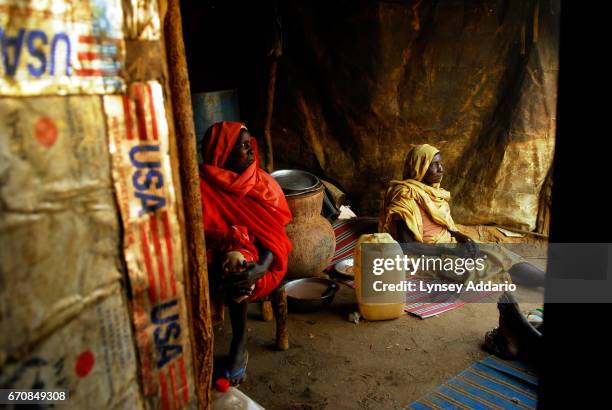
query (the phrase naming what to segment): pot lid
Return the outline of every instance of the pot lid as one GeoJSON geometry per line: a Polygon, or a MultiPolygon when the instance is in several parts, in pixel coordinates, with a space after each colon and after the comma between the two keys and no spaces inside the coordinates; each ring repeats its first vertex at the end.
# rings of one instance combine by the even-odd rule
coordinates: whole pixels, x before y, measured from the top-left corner
{"type": "Polygon", "coordinates": [[[272,172],[271,175],[279,184],[286,195],[293,195],[300,194],[318,189],[322,184],[319,178],[313,174],[306,171],[291,169],[283,169],[272,172]]]}

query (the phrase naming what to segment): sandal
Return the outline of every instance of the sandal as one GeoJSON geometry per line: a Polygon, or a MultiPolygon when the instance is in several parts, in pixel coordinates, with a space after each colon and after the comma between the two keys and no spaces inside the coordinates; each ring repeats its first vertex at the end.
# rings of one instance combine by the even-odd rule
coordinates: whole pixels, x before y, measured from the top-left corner
{"type": "Polygon", "coordinates": [[[238,386],[246,379],[245,375],[248,362],[248,350],[245,354],[245,361],[243,366],[231,373],[228,368],[224,370],[223,377],[229,380],[232,386],[238,386]]]}

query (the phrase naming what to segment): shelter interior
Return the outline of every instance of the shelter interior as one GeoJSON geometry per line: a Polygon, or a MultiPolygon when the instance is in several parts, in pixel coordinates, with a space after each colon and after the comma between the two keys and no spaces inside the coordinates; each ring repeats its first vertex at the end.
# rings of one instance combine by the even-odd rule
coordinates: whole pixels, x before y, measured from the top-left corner
{"type": "MultiPolygon", "coordinates": [[[[410,144],[430,143],[444,152],[445,175],[443,186],[452,193],[453,216],[464,230],[479,241],[538,244],[547,243],[555,134],[558,68],[559,3],[555,1],[379,1],[251,2],[246,4],[230,1],[180,2],[191,95],[231,89],[237,92],[240,117],[265,148],[264,134],[272,136],[273,164],[262,154],[262,165],[271,170],[296,168],[311,172],[346,193],[344,204],[359,216],[378,217],[388,182],[400,178],[406,151],[410,144]]],[[[481,348],[484,333],[497,325],[498,311],[494,303],[471,304],[426,320],[407,315],[390,322],[348,322],[347,315],[356,310],[354,290],[343,285],[331,307],[322,312],[289,315],[290,350],[279,352],[273,348],[273,325],[259,320],[259,306],[250,305],[248,379],[240,388],[268,408],[354,408],[399,408],[423,395],[476,360],[489,355],[481,348]]],[[[215,352],[219,357],[226,353],[232,333],[227,320],[215,325],[215,352]]],[[[544,268],[546,261],[526,253],[534,264],[544,268]]],[[[520,306],[525,312],[541,305],[533,303],[520,306]]]]}

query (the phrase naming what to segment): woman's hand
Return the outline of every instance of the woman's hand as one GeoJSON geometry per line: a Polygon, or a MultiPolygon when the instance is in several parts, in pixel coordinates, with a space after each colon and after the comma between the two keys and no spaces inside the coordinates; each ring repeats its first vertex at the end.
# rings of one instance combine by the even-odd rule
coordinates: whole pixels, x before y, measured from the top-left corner
{"type": "Polygon", "coordinates": [[[466,235],[458,231],[450,231],[452,236],[455,238],[458,243],[464,243],[473,242],[473,240],[466,235]]]}
{"type": "Polygon", "coordinates": [[[234,296],[249,295],[251,290],[251,286],[242,282],[246,274],[247,264],[245,257],[240,251],[231,251],[225,254],[221,262],[221,266],[223,273],[223,286],[230,290],[230,291],[234,296]]]}
{"type": "Polygon", "coordinates": [[[452,231],[451,234],[457,241],[460,245],[457,246],[457,251],[456,253],[458,257],[476,259],[480,255],[480,251],[478,245],[470,238],[466,235],[460,232],[456,231],[452,231]]]}
{"type": "Polygon", "coordinates": [[[242,269],[238,271],[230,273],[227,280],[238,293],[245,294],[249,294],[251,290],[252,285],[266,273],[273,260],[273,254],[267,250],[261,253],[262,256],[259,263],[252,262],[248,263],[245,260],[242,265],[242,269]]]}
{"type": "Polygon", "coordinates": [[[246,262],[244,255],[238,251],[231,251],[226,253],[221,263],[221,266],[225,274],[228,274],[244,270],[246,262]]]}
{"type": "Polygon", "coordinates": [[[273,260],[273,254],[267,250],[262,251],[264,252],[260,252],[261,257],[259,263],[250,262],[246,264],[246,270],[247,278],[248,282],[252,285],[257,280],[263,276],[266,272],[270,266],[273,260]]]}

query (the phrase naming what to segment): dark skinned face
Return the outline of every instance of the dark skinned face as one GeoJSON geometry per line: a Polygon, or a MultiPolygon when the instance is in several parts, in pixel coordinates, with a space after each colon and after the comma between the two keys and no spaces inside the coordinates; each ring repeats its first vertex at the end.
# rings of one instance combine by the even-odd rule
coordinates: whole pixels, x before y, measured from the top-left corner
{"type": "Polygon", "coordinates": [[[436,183],[440,183],[443,177],[444,169],[441,160],[441,156],[438,152],[434,157],[424,177],[423,178],[422,182],[430,186],[436,183]]]}
{"type": "Polygon", "coordinates": [[[251,143],[251,134],[246,130],[242,130],[238,139],[231,153],[226,166],[229,169],[237,173],[242,173],[248,166],[252,164],[255,158],[251,143]]]}

